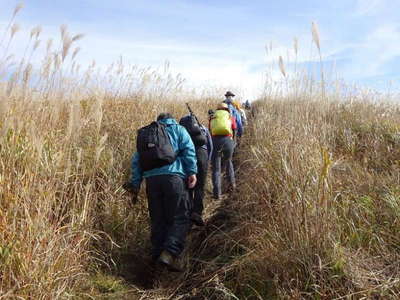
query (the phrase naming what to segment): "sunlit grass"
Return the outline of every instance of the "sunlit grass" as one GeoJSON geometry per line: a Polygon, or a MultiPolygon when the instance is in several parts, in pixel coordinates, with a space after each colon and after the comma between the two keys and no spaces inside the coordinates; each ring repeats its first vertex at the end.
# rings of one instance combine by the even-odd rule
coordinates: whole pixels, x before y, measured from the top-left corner
{"type": "MultiPolygon", "coordinates": [[[[189,101],[206,125],[206,112],[215,102],[217,91],[205,91],[201,94],[187,91],[181,76],[170,74],[167,63],[163,71],[130,66],[120,59],[106,69],[98,68],[95,62],[85,69],[78,62],[80,34],[69,34],[67,26],[60,26],[61,42],[40,41],[41,27],[32,28],[23,57],[17,58],[10,52],[14,36],[20,33],[14,18],[22,7],[18,5],[0,41],[4,53],[0,54],[0,269],[0,296],[24,299],[53,299],[71,297],[96,297],[101,294],[121,294],[132,288],[119,277],[115,277],[116,261],[125,253],[146,253],[149,231],[145,196],[141,193],[139,206],[131,208],[120,187],[128,175],[130,157],[135,148],[136,130],[154,119],[159,112],[170,111],[178,118],[187,113],[182,100],[189,101]],[[42,55],[42,65],[34,65],[32,57],[42,55]]],[[[238,227],[227,235],[219,227],[206,238],[200,249],[213,247],[212,251],[218,251],[211,273],[201,270],[184,275],[191,280],[202,279],[192,286],[206,286],[205,292],[212,294],[208,283],[228,295],[234,294],[241,298],[315,298],[330,299],[344,297],[396,297],[400,292],[400,191],[399,187],[400,141],[400,109],[397,104],[377,100],[376,95],[360,92],[356,95],[344,93],[337,82],[329,83],[321,65],[321,82],[304,76],[300,69],[292,74],[281,57],[277,63],[284,77],[283,88],[266,90],[265,96],[254,104],[254,116],[242,142],[237,159],[239,191],[227,204],[238,227]]],[[[314,23],[312,34],[321,61],[321,46],[317,28],[314,23]]],[[[177,285],[157,292],[167,297],[181,287],[177,285]]],[[[296,57],[299,45],[296,38],[294,46],[296,57]]]]}

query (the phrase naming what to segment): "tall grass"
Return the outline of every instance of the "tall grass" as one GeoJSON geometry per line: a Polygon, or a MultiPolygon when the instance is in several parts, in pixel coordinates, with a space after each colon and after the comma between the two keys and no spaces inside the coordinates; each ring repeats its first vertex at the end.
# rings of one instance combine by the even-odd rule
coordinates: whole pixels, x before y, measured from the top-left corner
{"type": "MultiPolygon", "coordinates": [[[[254,117],[247,141],[247,151],[241,153],[246,168],[242,172],[242,184],[233,204],[234,209],[240,212],[236,217],[242,228],[234,237],[249,250],[232,276],[234,280],[227,278],[234,291],[243,298],[308,298],[313,299],[388,298],[397,299],[400,294],[400,224],[399,163],[399,105],[384,96],[360,90],[344,93],[346,87],[337,82],[333,82],[334,89],[324,78],[322,66],[319,82],[299,75],[289,82],[281,56],[278,64],[288,88],[284,93],[268,93],[254,105],[254,117]]],[[[322,60],[318,31],[313,23],[312,34],[322,60]]]]}
{"type": "Polygon", "coordinates": [[[257,103],[257,117],[254,122],[254,136],[247,159],[252,160],[251,171],[245,181],[251,181],[251,185],[245,184],[240,192],[250,196],[247,200],[252,204],[240,212],[248,237],[247,246],[255,252],[248,258],[246,272],[242,272],[238,280],[243,288],[248,284],[258,290],[272,285],[278,298],[310,298],[319,297],[328,299],[344,297],[396,297],[400,292],[400,270],[398,262],[400,255],[399,191],[398,138],[399,115],[397,106],[362,102],[339,102],[321,103],[312,99],[270,100],[257,103]]]}
{"type": "Polygon", "coordinates": [[[41,27],[33,28],[28,38],[24,53],[20,58],[9,54],[13,40],[19,28],[14,19],[21,7],[17,6],[1,41],[2,51],[0,63],[0,180],[0,296],[4,298],[35,299],[55,299],[76,295],[77,287],[87,286],[89,272],[95,272],[98,266],[113,266],[116,249],[125,250],[130,244],[147,240],[147,220],[144,201],[134,210],[130,207],[120,187],[126,178],[130,157],[135,147],[134,136],[137,129],[152,120],[162,111],[170,111],[178,117],[186,114],[185,106],[176,100],[194,101],[196,97],[183,90],[183,79],[170,73],[167,66],[161,71],[129,65],[120,59],[105,70],[97,67],[95,61],[85,70],[78,64],[79,48],[77,44],[83,35],[71,35],[65,25],[60,27],[60,42],[49,40],[46,45],[40,41],[41,27]],[[41,66],[32,62],[32,56],[41,57],[41,66]]]}
{"type": "MultiPolygon", "coordinates": [[[[242,299],[295,298],[396,298],[400,293],[400,241],[399,138],[398,133],[400,108],[396,104],[376,101],[376,94],[354,92],[336,82],[330,83],[323,72],[319,81],[303,76],[304,72],[296,66],[295,77],[281,57],[278,64],[285,80],[281,86],[269,86],[264,97],[254,104],[254,117],[246,133],[237,157],[239,189],[236,195],[224,204],[233,216],[235,228],[227,235],[225,222],[204,232],[209,235],[189,249],[206,261],[184,274],[185,284],[172,282],[167,291],[156,291],[158,296],[173,297],[184,286],[196,287],[188,294],[195,294],[199,286],[206,286],[197,295],[213,294],[210,289],[242,299]]],[[[152,120],[162,111],[170,111],[178,117],[187,114],[181,100],[191,101],[203,121],[219,90],[194,93],[185,89],[183,77],[169,73],[168,64],[161,70],[131,66],[121,58],[107,68],[98,67],[95,61],[86,68],[79,63],[79,41],[84,35],[69,33],[67,26],[60,26],[60,40],[40,41],[41,27],[31,29],[22,58],[11,53],[13,39],[20,31],[15,19],[22,6],[17,6],[0,42],[0,156],[0,297],[14,299],[99,298],[92,275],[100,272],[114,274],[124,253],[144,253],[148,244],[147,213],[144,196],[135,208],[130,207],[120,187],[126,178],[137,129],[152,120]]],[[[322,61],[318,31],[313,24],[313,37],[322,61]]],[[[294,45],[296,60],[300,45],[296,39],[294,45]]],[[[116,289],[111,283],[108,291],[116,289]]]]}

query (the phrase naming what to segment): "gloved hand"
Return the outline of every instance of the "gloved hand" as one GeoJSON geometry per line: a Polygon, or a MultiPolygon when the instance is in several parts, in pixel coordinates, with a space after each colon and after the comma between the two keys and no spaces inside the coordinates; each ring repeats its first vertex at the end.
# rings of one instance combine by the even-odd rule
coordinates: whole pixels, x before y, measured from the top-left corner
{"type": "Polygon", "coordinates": [[[122,186],[123,189],[128,192],[132,192],[132,191],[134,188],[131,184],[130,182],[125,182],[122,186]]]}
{"type": "Polygon", "coordinates": [[[127,182],[122,185],[123,189],[131,194],[131,204],[135,205],[136,204],[138,200],[138,196],[140,189],[140,188],[132,186],[130,182],[127,182]]]}
{"type": "Polygon", "coordinates": [[[131,195],[131,204],[133,205],[137,204],[138,200],[138,197],[140,189],[138,188],[134,188],[130,191],[131,195]]]}

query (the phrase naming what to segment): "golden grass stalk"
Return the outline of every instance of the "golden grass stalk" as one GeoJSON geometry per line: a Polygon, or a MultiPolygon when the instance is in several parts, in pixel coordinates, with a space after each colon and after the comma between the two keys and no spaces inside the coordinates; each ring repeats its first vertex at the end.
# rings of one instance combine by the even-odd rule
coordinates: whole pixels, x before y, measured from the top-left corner
{"type": "Polygon", "coordinates": [[[284,63],[282,56],[279,56],[279,68],[283,76],[286,78],[286,74],[287,76],[284,63]]]}
{"type": "Polygon", "coordinates": [[[53,39],[50,38],[50,40],[49,38],[46,44],[46,50],[48,54],[51,50],[53,43],[53,39]]]}
{"type": "Polygon", "coordinates": [[[81,40],[83,38],[84,38],[85,35],[83,34],[78,34],[73,37],[72,38],[72,42],[75,42],[81,40]]]}
{"type": "Polygon", "coordinates": [[[31,30],[30,37],[31,40],[34,36],[37,40],[40,35],[42,31],[42,27],[41,26],[37,26],[35,27],[31,30]]]}
{"type": "Polygon", "coordinates": [[[24,8],[24,4],[21,2],[22,3],[18,3],[14,9],[12,17],[14,18],[19,12],[20,10],[24,8]]]}
{"type": "Polygon", "coordinates": [[[317,47],[319,52],[321,51],[320,44],[320,37],[318,27],[316,23],[314,22],[312,22],[312,29],[311,27],[312,37],[314,42],[317,47]]]}
{"type": "Polygon", "coordinates": [[[20,4],[17,4],[14,10],[11,18],[3,34],[3,36],[0,42],[0,46],[2,46],[4,41],[6,38],[7,33],[10,29],[16,16],[18,13],[24,6],[22,3],[18,3],[20,4]]]}
{"type": "Polygon", "coordinates": [[[10,40],[14,37],[17,32],[20,31],[21,28],[19,24],[15,23],[11,26],[10,35],[10,40]]]}
{"type": "Polygon", "coordinates": [[[62,49],[61,58],[62,62],[64,61],[69,52],[71,46],[73,42],[71,38],[67,32],[65,32],[63,38],[62,43],[62,49]]]}
{"type": "Polygon", "coordinates": [[[313,39],[314,42],[317,47],[319,55],[320,63],[320,68],[321,84],[321,88],[322,98],[325,98],[325,83],[324,74],[322,57],[321,50],[320,41],[320,37],[318,27],[316,23],[314,22],[312,22],[312,26],[311,30],[313,39]]]}
{"type": "Polygon", "coordinates": [[[71,60],[74,60],[79,52],[80,52],[81,48],[80,47],[76,47],[78,48],[75,48],[71,57],[71,60]]]}
{"type": "Polygon", "coordinates": [[[40,46],[41,40],[37,39],[34,44],[32,51],[34,52],[36,50],[38,50],[36,49],[40,46]]]}

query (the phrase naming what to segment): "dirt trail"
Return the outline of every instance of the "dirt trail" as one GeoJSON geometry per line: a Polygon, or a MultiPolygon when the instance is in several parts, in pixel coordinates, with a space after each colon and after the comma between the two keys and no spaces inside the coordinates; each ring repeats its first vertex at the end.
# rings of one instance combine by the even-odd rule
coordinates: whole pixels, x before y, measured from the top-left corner
{"type": "Polygon", "coordinates": [[[230,237],[236,226],[234,219],[235,212],[229,209],[230,198],[216,201],[207,196],[205,211],[206,227],[194,227],[188,237],[187,244],[183,257],[187,268],[184,273],[172,273],[154,266],[146,257],[148,256],[144,248],[142,253],[137,253],[133,255],[127,255],[122,258],[125,264],[122,270],[121,275],[132,290],[125,292],[120,298],[129,299],[236,299],[226,286],[222,282],[229,271],[232,259],[242,251],[239,245],[232,247],[236,242],[230,237]]]}
{"type": "MultiPolygon", "coordinates": [[[[239,213],[235,204],[240,198],[239,194],[227,194],[223,200],[216,200],[212,199],[210,190],[212,182],[208,182],[206,191],[204,218],[207,226],[201,227],[193,227],[188,237],[187,244],[183,257],[186,267],[186,271],[182,273],[172,273],[159,267],[155,267],[148,258],[148,249],[141,248],[133,254],[125,255],[119,263],[121,267],[119,276],[122,277],[129,289],[118,295],[106,299],[239,299],[223,283],[232,279],[232,269],[246,253],[245,249],[235,237],[239,236],[236,231],[240,230],[239,221],[239,213]]],[[[241,184],[240,179],[242,170],[246,168],[241,153],[248,150],[247,144],[245,140],[238,150],[234,160],[239,189],[241,184]]],[[[209,181],[212,174],[208,174],[209,181]]]]}

